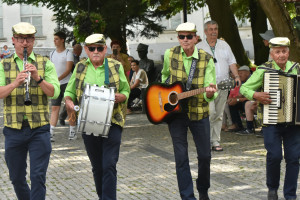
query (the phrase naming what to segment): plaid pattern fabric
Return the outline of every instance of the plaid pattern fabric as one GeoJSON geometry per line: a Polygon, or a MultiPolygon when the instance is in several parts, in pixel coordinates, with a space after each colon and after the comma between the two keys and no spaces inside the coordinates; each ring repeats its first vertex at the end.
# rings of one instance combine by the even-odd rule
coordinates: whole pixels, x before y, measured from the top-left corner
{"type": "MultiPolygon", "coordinates": [[[[86,74],[87,68],[86,60],[81,60],[83,61],[80,61],[77,67],[76,76],[76,93],[77,99],[79,103],[80,104],[85,85],[84,84],[84,79],[86,74]]],[[[119,73],[120,63],[117,61],[113,59],[107,58],[108,59],[109,73],[109,79],[110,85],[109,83],[108,87],[114,87],[117,89],[114,91],[119,91],[119,86],[120,80],[119,73]]],[[[113,111],[111,123],[117,124],[123,127],[125,123],[125,119],[126,113],[127,103],[120,103],[116,104],[113,111]]]]}
{"type": "MultiPolygon", "coordinates": [[[[176,46],[178,47],[171,48],[169,57],[171,66],[170,67],[170,83],[173,83],[177,81],[180,81],[186,84],[188,77],[183,64],[183,57],[180,51],[180,46],[176,46]]],[[[188,98],[188,115],[191,120],[200,120],[209,116],[209,104],[205,100],[203,94],[199,94],[188,98]]],[[[207,53],[201,49],[199,51],[199,60],[197,64],[192,82],[191,90],[203,87],[204,83],[205,70],[211,56],[207,53]]]]}
{"type": "MultiPolygon", "coordinates": [[[[31,128],[36,128],[45,125],[49,123],[49,113],[48,98],[46,94],[42,90],[34,79],[31,79],[29,88],[30,98],[33,104],[29,106],[24,106],[25,96],[25,84],[20,85],[19,87],[14,89],[9,96],[4,99],[4,125],[8,127],[17,129],[21,129],[24,116],[26,116],[31,128]]],[[[12,83],[20,72],[18,66],[14,60],[13,56],[12,56],[3,60],[3,64],[6,80],[6,85],[12,83]]],[[[36,66],[40,76],[44,77],[45,68],[48,58],[39,55],[35,55],[37,61],[32,61],[32,64],[36,66]]]]}

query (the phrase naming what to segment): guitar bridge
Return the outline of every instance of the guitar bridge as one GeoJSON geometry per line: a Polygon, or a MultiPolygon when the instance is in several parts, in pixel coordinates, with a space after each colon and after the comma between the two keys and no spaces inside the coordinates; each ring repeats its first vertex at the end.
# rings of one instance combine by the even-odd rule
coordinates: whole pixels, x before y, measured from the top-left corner
{"type": "Polygon", "coordinates": [[[159,104],[161,112],[164,112],[162,102],[161,92],[160,91],[158,95],[159,97],[159,104]]]}

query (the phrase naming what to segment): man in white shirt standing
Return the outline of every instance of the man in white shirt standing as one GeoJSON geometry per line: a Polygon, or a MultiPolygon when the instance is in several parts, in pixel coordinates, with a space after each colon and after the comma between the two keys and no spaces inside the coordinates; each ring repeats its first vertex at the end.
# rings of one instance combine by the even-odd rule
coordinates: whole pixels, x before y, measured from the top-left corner
{"type": "MultiPolygon", "coordinates": [[[[74,62],[74,58],[72,52],[68,50],[65,48],[65,44],[66,34],[60,31],[54,34],[54,43],[56,47],[56,50],[52,51],[50,54],[50,60],[54,63],[59,81],[60,81],[60,94],[58,98],[53,100],[51,100],[51,114],[50,125],[51,141],[54,142],[54,130],[57,124],[61,102],[63,98],[65,90],[65,89],[72,74],[71,72],[74,62]]],[[[75,126],[70,126],[70,132],[69,139],[72,140],[76,139],[77,137],[76,138],[75,126]]]]}
{"type": "MultiPolygon", "coordinates": [[[[216,74],[216,82],[218,83],[223,80],[229,78],[229,69],[233,73],[236,82],[240,83],[240,80],[236,64],[236,60],[229,45],[225,41],[218,39],[218,23],[212,20],[204,23],[204,31],[206,36],[206,40],[204,40],[197,45],[197,46],[210,54],[214,57],[215,68],[216,74]]],[[[225,106],[228,94],[228,90],[220,90],[218,96],[215,100],[210,102],[209,107],[210,119],[211,143],[213,151],[223,151],[223,149],[220,145],[220,136],[222,124],[223,113],[225,106]]]]}

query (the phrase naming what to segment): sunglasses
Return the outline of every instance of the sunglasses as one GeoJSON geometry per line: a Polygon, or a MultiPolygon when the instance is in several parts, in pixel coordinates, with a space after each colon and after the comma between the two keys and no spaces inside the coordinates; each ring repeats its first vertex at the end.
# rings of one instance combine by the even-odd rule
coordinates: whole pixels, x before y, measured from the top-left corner
{"type": "Polygon", "coordinates": [[[102,46],[98,46],[100,47],[88,47],[88,50],[91,52],[93,52],[97,49],[98,52],[102,52],[104,49],[104,47],[102,46]]]}
{"type": "Polygon", "coordinates": [[[217,59],[215,58],[213,58],[214,63],[217,63],[217,59]]]}
{"type": "Polygon", "coordinates": [[[189,40],[194,39],[192,38],[196,35],[192,35],[190,34],[188,35],[178,35],[178,38],[182,40],[186,38],[185,37],[189,40]]]}

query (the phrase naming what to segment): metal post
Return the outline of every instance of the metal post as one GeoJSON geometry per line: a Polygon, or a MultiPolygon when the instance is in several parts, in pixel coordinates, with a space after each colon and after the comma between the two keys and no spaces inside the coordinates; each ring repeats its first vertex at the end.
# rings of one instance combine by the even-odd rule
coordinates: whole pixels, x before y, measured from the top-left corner
{"type": "Polygon", "coordinates": [[[187,4],[186,0],[183,0],[183,12],[184,18],[184,22],[187,22],[187,4]]]}

